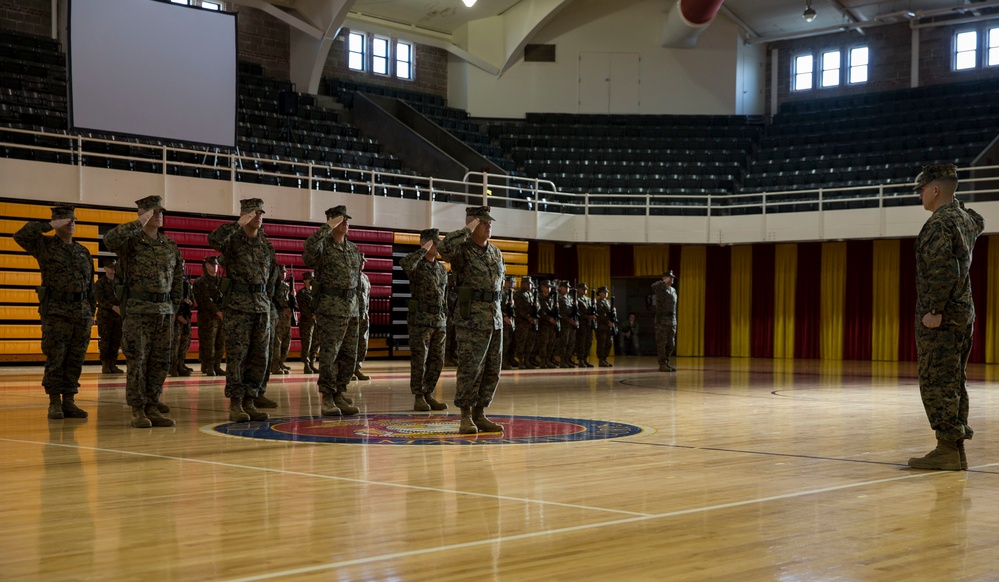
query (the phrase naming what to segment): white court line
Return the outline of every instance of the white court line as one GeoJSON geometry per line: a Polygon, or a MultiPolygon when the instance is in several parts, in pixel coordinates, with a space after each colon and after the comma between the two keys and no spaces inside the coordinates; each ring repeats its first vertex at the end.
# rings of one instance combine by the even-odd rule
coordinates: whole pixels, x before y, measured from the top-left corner
{"type": "Polygon", "coordinates": [[[131,451],[48,442],[13,439],[0,437],[0,442],[53,446],[83,450],[112,453],[202,464],[229,468],[242,469],[293,476],[311,477],[367,485],[373,485],[406,489],[478,497],[540,505],[561,507],[643,517],[650,514],[645,513],[531,499],[422,486],[384,482],[304,472],[213,461],[131,451]]]}

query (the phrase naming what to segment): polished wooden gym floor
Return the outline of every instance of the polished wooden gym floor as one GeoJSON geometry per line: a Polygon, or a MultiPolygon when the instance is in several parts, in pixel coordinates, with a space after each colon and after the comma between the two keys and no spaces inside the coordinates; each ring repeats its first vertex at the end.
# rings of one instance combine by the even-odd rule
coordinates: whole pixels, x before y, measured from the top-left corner
{"type": "MultiPolygon", "coordinates": [[[[914,364],[680,358],[676,374],[658,373],[653,358],[617,358],[614,369],[505,371],[490,413],[614,421],[643,427],[637,435],[598,441],[484,446],[371,445],[286,442],[220,436],[205,428],[228,420],[220,378],[169,378],[164,397],[178,426],[167,429],[132,429],[121,376],[100,376],[98,367],[86,367],[77,401],[90,412],[89,420],[46,420],[47,398],[39,386],[40,368],[7,365],[0,370],[0,580],[768,580],[998,580],[999,569],[999,366],[970,366],[971,423],[977,435],[966,445],[971,467],[966,473],[907,470],[906,459],[926,453],[935,443],[920,403],[914,364]]],[[[371,381],[352,383],[349,393],[365,413],[410,412],[407,362],[367,362],[371,381]]],[[[319,413],[314,378],[296,372],[272,379],[268,394],[282,404],[273,414],[291,417],[319,413]]],[[[437,394],[450,402],[454,392],[454,369],[446,369],[437,394]]]]}

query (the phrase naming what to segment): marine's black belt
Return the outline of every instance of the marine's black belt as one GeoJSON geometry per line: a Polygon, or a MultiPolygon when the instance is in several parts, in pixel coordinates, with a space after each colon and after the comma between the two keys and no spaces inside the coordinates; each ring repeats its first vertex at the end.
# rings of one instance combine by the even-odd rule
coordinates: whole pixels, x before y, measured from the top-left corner
{"type": "Polygon", "coordinates": [[[74,302],[81,301],[89,296],[89,293],[86,291],[78,293],[66,293],[50,291],[46,295],[46,299],[53,301],[64,302],[74,302]]]}
{"type": "Polygon", "coordinates": [[[494,302],[500,297],[500,293],[494,291],[490,291],[474,290],[474,288],[471,292],[471,299],[474,300],[484,302],[494,302]]]}
{"type": "Polygon", "coordinates": [[[252,293],[265,292],[266,288],[266,284],[244,284],[233,282],[231,285],[231,290],[235,292],[252,293]]]}
{"type": "Polygon", "coordinates": [[[333,289],[323,288],[320,290],[320,294],[332,297],[345,298],[349,298],[356,295],[356,287],[345,289],[333,289]]]}
{"type": "Polygon", "coordinates": [[[171,298],[169,293],[153,293],[141,292],[129,290],[128,294],[128,298],[132,298],[155,303],[169,302],[171,298]]]}

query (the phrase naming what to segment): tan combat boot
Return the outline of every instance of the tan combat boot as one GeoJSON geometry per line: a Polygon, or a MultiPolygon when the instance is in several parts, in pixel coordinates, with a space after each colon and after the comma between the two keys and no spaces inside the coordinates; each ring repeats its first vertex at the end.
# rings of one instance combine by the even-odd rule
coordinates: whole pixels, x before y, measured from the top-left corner
{"type": "Polygon", "coordinates": [[[49,397],[50,401],[48,411],[48,419],[63,419],[65,416],[62,406],[61,394],[50,394],[49,397]]]}
{"type": "Polygon", "coordinates": [[[253,403],[256,408],[278,408],[278,403],[272,400],[265,396],[266,395],[262,393],[253,399],[253,403]]]}
{"type": "Polygon", "coordinates": [[[438,411],[445,410],[449,407],[447,404],[436,400],[432,394],[424,394],[425,401],[429,404],[431,410],[438,411]]]}
{"type": "Polygon", "coordinates": [[[153,427],[172,427],[176,424],[174,420],[163,416],[154,402],[150,404],[147,404],[144,410],[147,417],[153,427]]]}
{"type": "Polygon", "coordinates": [[[169,406],[159,401],[155,401],[155,406],[158,412],[162,414],[167,414],[171,410],[169,406]]]}
{"type": "Polygon", "coordinates": [[[965,451],[965,446],[964,441],[967,439],[959,439],[956,444],[959,454],[961,470],[968,470],[968,463],[965,451]]]}
{"type": "Polygon", "coordinates": [[[459,429],[459,434],[478,434],[478,429],[472,419],[471,414],[471,407],[461,407],[461,415],[459,429]]]}
{"type": "Polygon", "coordinates": [[[63,394],[61,408],[65,418],[87,418],[88,414],[86,411],[78,407],[75,403],[75,395],[71,394],[63,394]]]}
{"type": "Polygon", "coordinates": [[[334,402],[334,395],[330,394],[322,394],[321,413],[322,416],[341,416],[341,412],[334,402]]]}
{"type": "Polygon", "coordinates": [[[414,397],[414,411],[426,412],[431,410],[431,407],[423,394],[416,394],[414,397]]]}
{"type": "Polygon", "coordinates": [[[355,415],[359,413],[359,408],[354,406],[341,394],[334,395],[334,402],[336,406],[341,412],[345,416],[355,415]]]}
{"type": "Polygon", "coordinates": [[[233,422],[246,422],[250,421],[250,415],[245,412],[242,405],[242,398],[230,398],[229,416],[229,420],[233,422]]]}
{"type": "Polygon", "coordinates": [[[366,381],[371,378],[362,372],[360,366],[355,368],[353,377],[360,381],[366,381]]]}
{"type": "Polygon", "coordinates": [[[131,425],[135,428],[151,428],[152,424],[151,420],[146,415],[144,407],[140,406],[132,407],[132,414],[131,425]]]}
{"type": "Polygon", "coordinates": [[[937,447],[922,458],[910,458],[908,461],[908,466],[916,469],[945,470],[956,471],[962,469],[961,464],[960,452],[958,448],[957,441],[950,441],[937,439],[937,447]]]}
{"type": "Polygon", "coordinates": [[[503,432],[503,427],[487,418],[484,413],[484,407],[477,406],[472,409],[472,420],[479,432],[488,433],[498,433],[503,432]]]}
{"type": "Polygon", "coordinates": [[[245,396],[242,402],[243,411],[248,415],[251,421],[264,421],[270,418],[268,414],[259,410],[254,404],[255,397],[249,396],[245,396]]]}

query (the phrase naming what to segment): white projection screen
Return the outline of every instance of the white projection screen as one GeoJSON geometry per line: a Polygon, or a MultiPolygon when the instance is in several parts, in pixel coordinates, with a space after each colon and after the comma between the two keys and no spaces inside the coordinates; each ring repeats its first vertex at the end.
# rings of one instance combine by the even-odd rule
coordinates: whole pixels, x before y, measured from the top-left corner
{"type": "Polygon", "coordinates": [[[118,133],[170,141],[191,142],[231,148],[235,146],[237,114],[237,66],[236,15],[152,0],[71,0],[69,7],[69,89],[71,125],[74,129],[118,133]]]}

